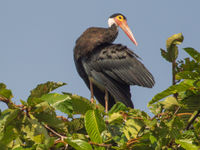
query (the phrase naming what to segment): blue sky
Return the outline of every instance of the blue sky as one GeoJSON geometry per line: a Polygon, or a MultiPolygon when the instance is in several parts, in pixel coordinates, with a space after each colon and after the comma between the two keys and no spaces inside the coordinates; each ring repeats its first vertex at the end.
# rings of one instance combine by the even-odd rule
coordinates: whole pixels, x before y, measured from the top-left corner
{"type": "MultiPolygon", "coordinates": [[[[89,98],[90,93],[82,80],[78,75],[76,71],[73,59],[73,49],[75,41],[84,30],[91,26],[108,27],[107,23],[108,17],[114,13],[119,12],[125,15],[138,43],[138,47],[134,46],[121,30],[115,43],[119,43],[126,45],[143,59],[143,63],[150,71],[154,76],[157,84],[151,89],[133,86],[131,89],[133,103],[135,104],[135,108],[144,110],[148,112],[147,107],[148,101],[157,93],[165,89],[171,85],[171,65],[162,58],[160,54],[160,48],[165,48],[165,42],[168,37],[176,33],[182,32],[185,38],[183,43],[180,47],[180,52],[179,59],[187,56],[185,52],[181,50],[182,48],[190,46],[200,51],[200,8],[200,1],[188,1],[174,0],[163,1],[157,0],[151,1],[139,0],[141,1],[132,0],[128,1],[106,0],[79,0],[58,0],[35,0],[33,1],[21,0],[0,1],[0,71],[0,81],[6,84],[8,88],[12,90],[14,95],[13,101],[18,104],[20,99],[25,100],[31,92],[28,92],[38,84],[48,81],[59,81],[66,82],[68,85],[57,90],[56,92],[64,91],[78,94],[85,97],[89,98]]],[[[2,103],[0,103],[0,109],[4,109],[7,107],[2,103]]]]}

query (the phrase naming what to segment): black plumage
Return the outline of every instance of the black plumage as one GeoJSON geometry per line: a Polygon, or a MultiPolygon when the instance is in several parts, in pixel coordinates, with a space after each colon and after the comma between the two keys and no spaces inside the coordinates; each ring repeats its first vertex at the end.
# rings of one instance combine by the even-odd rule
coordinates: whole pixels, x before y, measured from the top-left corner
{"type": "Polygon", "coordinates": [[[118,31],[116,24],[114,24],[108,28],[89,28],[77,39],[75,48],[74,49],[74,59],[78,73],[85,82],[90,90],[90,80],[93,85],[93,91],[94,95],[101,104],[105,106],[105,102],[104,100],[105,94],[105,90],[108,91],[108,110],[118,101],[122,102],[127,106],[133,108],[133,104],[131,100],[130,85],[136,85],[151,88],[154,84],[154,79],[152,75],[138,59],[140,58],[126,47],[120,44],[112,44],[116,37],[117,37],[118,31]]]}

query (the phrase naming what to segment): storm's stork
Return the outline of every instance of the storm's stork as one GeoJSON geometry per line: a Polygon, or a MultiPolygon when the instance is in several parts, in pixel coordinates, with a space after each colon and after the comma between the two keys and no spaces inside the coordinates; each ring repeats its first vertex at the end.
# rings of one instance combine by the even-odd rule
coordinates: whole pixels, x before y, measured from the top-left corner
{"type": "Polygon", "coordinates": [[[112,107],[117,101],[124,103],[128,107],[134,107],[131,100],[130,85],[136,85],[151,88],[155,83],[154,79],[152,75],[138,59],[138,56],[125,46],[118,44],[114,44],[112,43],[116,38],[118,34],[118,27],[121,27],[122,29],[134,44],[137,46],[137,43],[130,29],[127,24],[127,21],[125,16],[119,13],[111,15],[108,21],[109,28],[103,28],[93,27],[89,28],[77,39],[76,44],[74,50],[74,59],[77,71],[81,77],[85,82],[91,92],[91,101],[93,102],[94,95],[100,103],[105,107],[106,111],[112,107]]]}

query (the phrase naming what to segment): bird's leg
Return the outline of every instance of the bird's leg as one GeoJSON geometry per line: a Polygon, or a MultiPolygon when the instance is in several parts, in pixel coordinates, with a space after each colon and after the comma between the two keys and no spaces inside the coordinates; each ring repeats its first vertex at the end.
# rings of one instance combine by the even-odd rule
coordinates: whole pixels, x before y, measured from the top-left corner
{"type": "Polygon", "coordinates": [[[90,85],[91,97],[91,103],[94,103],[94,98],[93,89],[93,85],[91,79],[89,79],[90,85]]]}
{"type": "Polygon", "coordinates": [[[107,115],[108,109],[108,92],[105,88],[105,111],[107,115]]]}

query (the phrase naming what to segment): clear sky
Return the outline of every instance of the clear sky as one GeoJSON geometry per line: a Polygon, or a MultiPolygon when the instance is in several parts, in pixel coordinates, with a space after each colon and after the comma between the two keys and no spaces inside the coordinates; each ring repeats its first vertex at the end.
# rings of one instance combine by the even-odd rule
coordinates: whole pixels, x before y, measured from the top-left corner
{"type": "MultiPolygon", "coordinates": [[[[163,1],[159,0],[150,1],[146,0],[123,0],[125,1],[113,0],[38,0],[30,1],[26,0],[5,0],[0,2],[0,81],[6,84],[8,88],[12,90],[14,95],[13,101],[18,104],[20,99],[26,100],[30,92],[37,84],[49,81],[59,81],[66,82],[68,85],[61,88],[55,92],[69,92],[89,98],[90,93],[82,80],[78,75],[76,71],[73,59],[73,49],[75,41],[84,30],[91,26],[108,27],[107,23],[108,17],[114,13],[120,12],[127,17],[128,23],[133,32],[138,43],[136,48],[121,30],[115,43],[120,43],[126,45],[143,59],[143,63],[155,77],[156,85],[151,89],[139,87],[135,86],[131,88],[132,98],[135,108],[144,110],[148,112],[147,107],[148,101],[157,93],[165,89],[171,85],[171,65],[162,58],[160,54],[160,48],[165,48],[165,42],[168,37],[176,33],[182,32],[185,38],[183,43],[180,48],[191,46],[200,51],[200,1],[196,0],[192,1],[174,0],[163,1]]],[[[185,52],[181,50],[179,59],[187,56],[185,52]]],[[[5,105],[0,102],[0,109],[6,109],[5,105]]]]}

